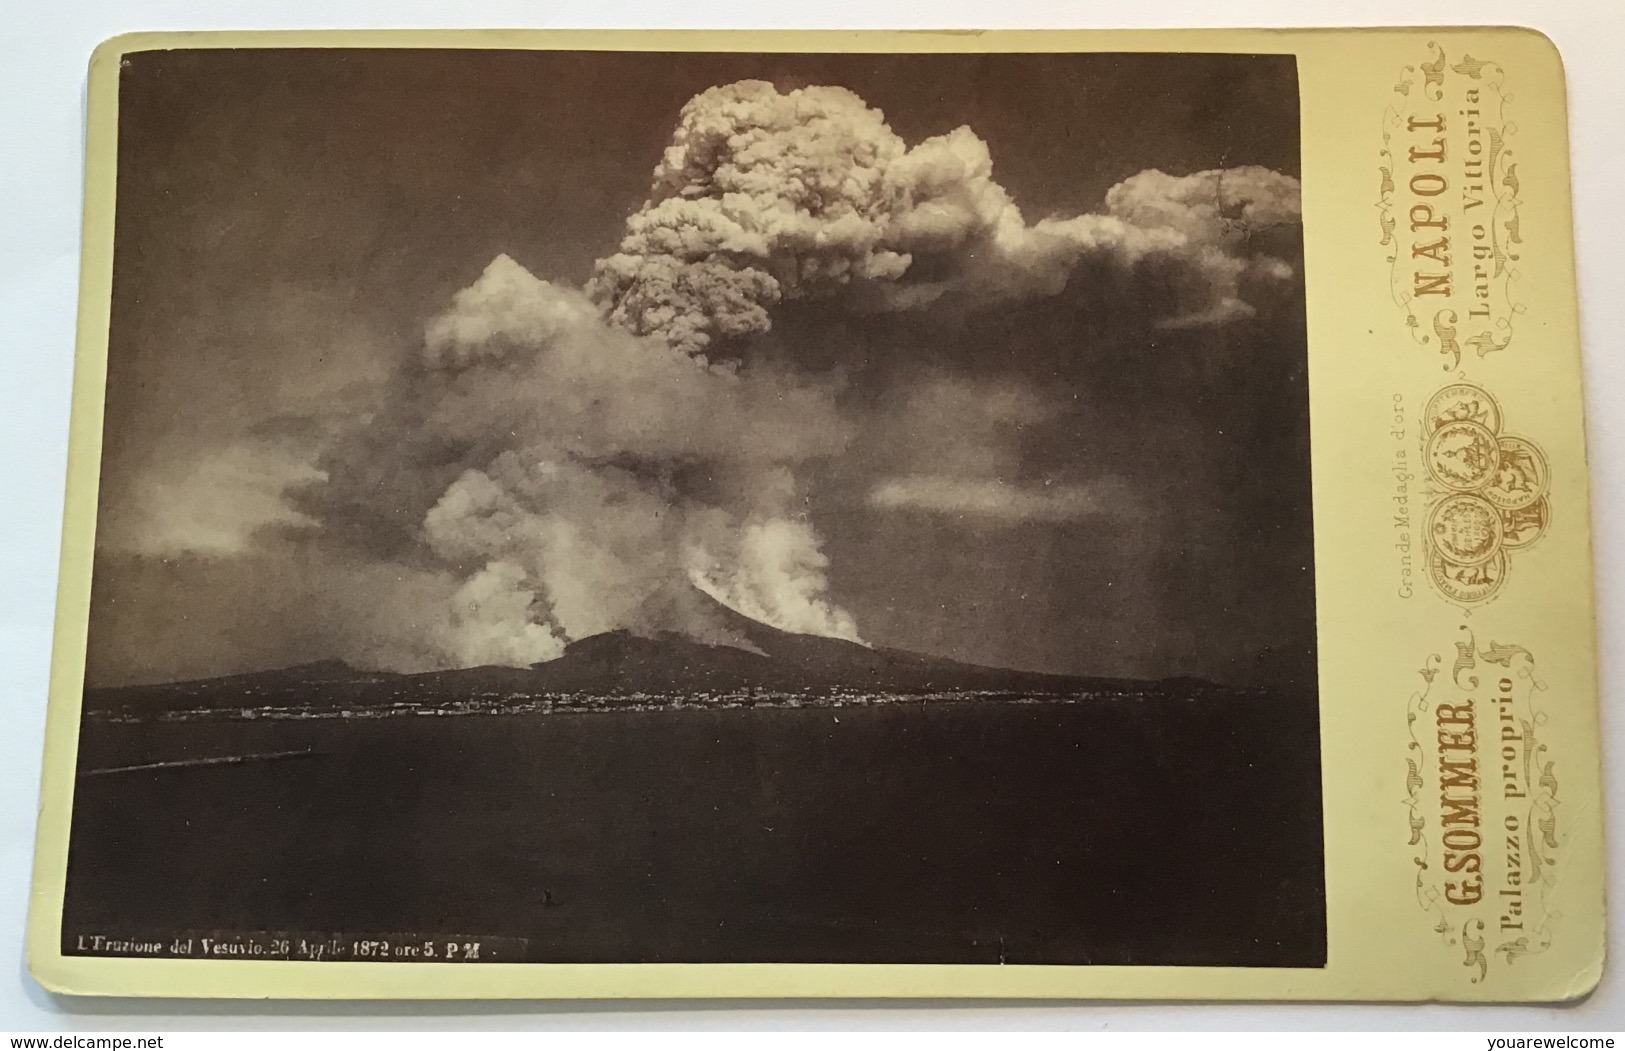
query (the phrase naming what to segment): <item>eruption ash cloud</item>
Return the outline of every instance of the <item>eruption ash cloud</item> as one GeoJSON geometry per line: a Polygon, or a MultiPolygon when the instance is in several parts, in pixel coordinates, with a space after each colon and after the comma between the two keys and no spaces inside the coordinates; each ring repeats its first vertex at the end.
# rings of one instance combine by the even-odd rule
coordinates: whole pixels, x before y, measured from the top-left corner
{"type": "Polygon", "coordinates": [[[795,468],[809,458],[834,455],[847,441],[830,383],[762,368],[738,371],[705,368],[660,342],[608,325],[584,294],[540,280],[504,255],[427,327],[422,357],[402,370],[393,406],[329,459],[329,487],[362,491],[354,500],[315,490],[331,517],[359,513],[378,501],[371,480],[440,479],[440,486],[395,485],[384,499],[407,519],[400,558],[427,557],[464,577],[443,620],[426,625],[426,664],[526,664],[556,658],[570,641],[621,627],[644,633],[670,630],[717,642],[733,641],[695,592],[697,586],[725,603],[787,630],[856,638],[851,618],[828,602],[817,535],[795,517],[795,468]]]}
{"type": "MultiPolygon", "coordinates": [[[[426,326],[421,352],[400,365],[378,411],[315,459],[286,514],[414,581],[439,580],[448,601],[431,612],[380,594],[376,608],[402,610],[387,652],[348,653],[350,659],[399,667],[522,665],[558,657],[567,643],[605,630],[678,631],[707,641],[735,642],[701,593],[754,618],[790,631],[859,639],[858,626],[830,597],[820,536],[807,517],[806,466],[841,455],[857,430],[839,411],[840,382],[753,352],[786,301],[823,301],[834,312],[975,311],[1059,294],[1073,280],[1114,282],[1137,301],[1155,303],[1155,326],[1213,326],[1248,317],[1295,274],[1269,247],[1268,230],[1298,222],[1298,182],[1256,166],[1181,176],[1145,171],[1109,191],[1103,214],[1028,223],[993,175],[988,146],[966,127],[908,147],[860,97],[840,87],[781,90],[748,80],[704,92],[689,102],[616,253],[600,260],[584,291],[545,282],[503,255],[426,326]]],[[[1068,519],[1090,513],[1104,490],[1072,488],[1037,496],[985,479],[908,479],[879,490],[869,506],[972,511],[995,518],[1068,519]]]]}
{"type": "Polygon", "coordinates": [[[1175,326],[1221,323],[1253,315],[1249,298],[1293,277],[1289,263],[1267,254],[1252,254],[1248,241],[1259,232],[1298,222],[1299,186],[1295,179],[1256,166],[1179,177],[1147,171],[1116,186],[1106,198],[1106,214],[1027,224],[1008,193],[994,180],[988,146],[966,126],[908,148],[874,108],[843,87],[807,87],[783,93],[763,81],[746,81],[708,90],[685,105],[672,141],[654,172],[650,200],[629,221],[619,252],[600,262],[589,290],[612,322],[696,356],[711,354],[717,344],[770,330],[773,307],[786,300],[846,297],[852,310],[907,310],[951,302],[953,309],[1057,294],[1081,264],[1104,261],[1127,280],[1136,275],[1162,280],[1174,293],[1158,321],[1175,326]]]}

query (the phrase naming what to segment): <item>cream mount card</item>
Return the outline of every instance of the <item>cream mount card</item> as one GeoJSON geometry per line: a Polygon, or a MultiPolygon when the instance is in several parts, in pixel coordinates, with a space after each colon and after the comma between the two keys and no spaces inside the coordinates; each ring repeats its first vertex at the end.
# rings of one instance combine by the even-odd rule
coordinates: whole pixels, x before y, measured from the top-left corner
{"type": "Polygon", "coordinates": [[[91,61],[81,310],[64,546],[29,946],[31,972],[50,990],[73,994],[331,998],[700,997],[1061,997],[1553,1001],[1583,996],[1603,967],[1602,826],[1588,500],[1561,60],[1545,37],[1513,27],[1380,30],[908,33],[375,32],[138,34],[107,42],[91,61]]]}

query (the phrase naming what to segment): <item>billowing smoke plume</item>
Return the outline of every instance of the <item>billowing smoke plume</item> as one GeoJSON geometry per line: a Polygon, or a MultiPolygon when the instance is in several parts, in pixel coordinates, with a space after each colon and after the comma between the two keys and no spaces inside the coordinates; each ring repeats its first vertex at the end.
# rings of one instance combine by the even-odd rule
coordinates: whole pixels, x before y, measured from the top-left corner
{"type": "MultiPolygon", "coordinates": [[[[568,642],[607,630],[672,631],[736,645],[709,598],[784,630],[858,639],[858,625],[829,597],[819,535],[806,517],[805,466],[840,454],[855,433],[838,411],[839,383],[749,350],[773,328],[780,303],[804,299],[849,312],[968,311],[1058,294],[1073,280],[1145,282],[1162,326],[1218,325],[1247,316],[1294,273],[1261,233],[1297,222],[1296,180],[1256,167],[1177,177],[1146,171],[1111,190],[1103,214],[1028,223],[993,175],[987,145],[965,127],[909,147],[858,96],[836,87],[783,91],[751,80],[710,90],[690,101],[654,175],[649,201],[628,220],[619,252],[600,261],[585,292],[547,283],[503,255],[427,326],[421,352],[401,366],[379,412],[317,461],[320,481],[298,494],[297,513],[416,580],[428,572],[447,582],[446,608],[400,618],[413,657],[395,665],[525,664],[557,657],[568,642]]],[[[1029,513],[1075,516],[1087,510],[1081,489],[1030,506],[1029,513]]],[[[982,487],[979,499],[997,502],[1006,489],[982,487]]],[[[918,491],[891,494],[919,504],[918,491]]]]}
{"type": "Polygon", "coordinates": [[[394,405],[328,465],[329,486],[365,486],[372,478],[440,478],[438,487],[391,487],[383,499],[403,508],[408,521],[400,557],[427,557],[465,576],[443,620],[424,625],[425,664],[533,663],[558,656],[568,641],[619,628],[648,633],[671,629],[713,641],[733,641],[697,588],[750,615],[788,630],[856,638],[852,619],[827,601],[817,534],[796,516],[796,467],[842,449],[847,433],[835,410],[832,384],[762,368],[737,371],[704,368],[661,342],[607,324],[584,294],[540,280],[504,255],[429,324],[421,358],[403,371],[394,405]]]}
{"type": "Polygon", "coordinates": [[[1219,323],[1251,315],[1247,294],[1293,276],[1285,261],[1251,251],[1249,241],[1263,231],[1297,222],[1300,189],[1296,180],[1256,166],[1180,177],[1149,170],[1124,182],[1108,194],[1106,214],[1027,224],[1007,192],[994,180],[988,146],[965,126],[909,148],[861,98],[840,87],[809,87],[782,93],[766,82],[746,81],[708,90],[684,106],[672,144],[655,170],[650,200],[629,221],[620,252],[600,262],[590,290],[614,324],[659,337],[691,355],[714,355],[717,342],[767,332],[777,303],[842,295],[858,310],[905,310],[949,302],[954,309],[1056,294],[1083,261],[1103,260],[1126,274],[1151,271],[1174,292],[1160,321],[1171,326],[1219,323]]]}

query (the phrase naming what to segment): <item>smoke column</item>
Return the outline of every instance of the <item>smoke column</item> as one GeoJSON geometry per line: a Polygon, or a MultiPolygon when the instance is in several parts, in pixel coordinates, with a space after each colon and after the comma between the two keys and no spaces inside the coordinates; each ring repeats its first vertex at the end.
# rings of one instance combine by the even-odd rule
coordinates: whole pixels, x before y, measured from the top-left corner
{"type": "Polygon", "coordinates": [[[750,351],[772,331],[780,304],[808,300],[855,313],[966,311],[1055,295],[1083,275],[1131,290],[1148,281],[1159,287],[1157,326],[1221,325],[1251,315],[1293,272],[1257,233],[1298,222],[1298,182],[1260,167],[1171,176],[1151,170],[1110,190],[1103,214],[1028,223],[994,175],[987,145],[966,127],[908,147],[864,100],[837,86],[783,91],[748,80],[706,91],[689,102],[653,175],[647,203],[627,220],[619,250],[600,261],[584,291],[548,283],[502,255],[427,325],[421,352],[400,365],[381,410],[318,458],[322,481],[299,493],[299,510],[415,577],[431,573],[446,581],[444,609],[403,613],[398,630],[415,666],[522,665],[558,657],[567,643],[602,631],[679,632],[701,640],[738,644],[704,596],[784,630],[859,640],[858,625],[830,598],[819,534],[805,515],[805,465],[842,454],[855,432],[839,411],[840,383],[750,351]]]}

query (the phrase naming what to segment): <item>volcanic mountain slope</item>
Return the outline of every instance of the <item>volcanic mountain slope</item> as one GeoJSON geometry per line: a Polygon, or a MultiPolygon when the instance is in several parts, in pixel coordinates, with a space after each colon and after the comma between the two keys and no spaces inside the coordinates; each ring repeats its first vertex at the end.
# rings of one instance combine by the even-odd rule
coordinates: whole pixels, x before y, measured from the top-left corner
{"type": "Polygon", "coordinates": [[[385,672],[362,672],[339,660],[323,660],[284,668],[185,681],[85,689],[84,706],[89,711],[120,710],[133,713],[217,707],[237,707],[286,704],[317,697],[328,707],[365,706],[388,694],[390,685],[407,677],[385,672]]]}
{"type": "Polygon", "coordinates": [[[501,689],[532,693],[578,691],[666,693],[749,689],[792,690],[866,689],[898,693],[993,689],[1071,692],[1088,682],[1077,678],[985,667],[893,649],[874,648],[846,640],[788,632],[754,620],[704,596],[710,616],[705,640],[670,631],[647,636],[619,629],[571,643],[559,659],[522,669],[485,667],[438,673],[417,678],[446,688],[501,689]]]}
{"type": "MultiPolygon", "coordinates": [[[[358,708],[403,698],[456,700],[488,695],[611,694],[700,694],[756,690],[797,693],[825,693],[834,690],[906,695],[987,690],[1069,696],[1098,691],[1144,691],[1150,684],[1133,680],[1087,678],[987,667],[845,640],[787,632],[744,616],[702,595],[708,622],[703,638],[670,631],[647,635],[620,629],[572,642],[558,659],[526,667],[487,666],[409,675],[358,671],[339,661],[325,661],[284,669],[186,682],[86,690],[87,709],[158,710],[199,707],[289,704],[358,708]]],[[[1186,696],[1228,690],[1200,680],[1169,680],[1162,684],[1186,696]]]]}

